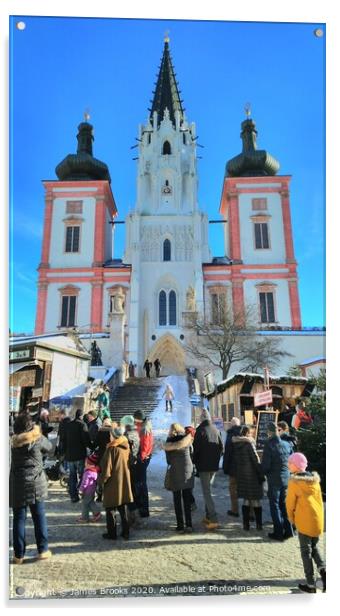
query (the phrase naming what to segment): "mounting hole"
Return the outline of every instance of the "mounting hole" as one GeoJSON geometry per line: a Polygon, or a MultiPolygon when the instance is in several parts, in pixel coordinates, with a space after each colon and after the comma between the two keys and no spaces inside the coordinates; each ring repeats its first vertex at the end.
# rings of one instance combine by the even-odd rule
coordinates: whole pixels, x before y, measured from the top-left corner
{"type": "Polygon", "coordinates": [[[180,336],[181,341],[182,339],[183,341],[185,337],[182,333],[180,336]]]}
{"type": "Polygon", "coordinates": [[[17,29],[22,31],[23,30],[27,27],[26,26],[25,22],[21,21],[20,21],[16,23],[16,27],[17,29]]]}
{"type": "Polygon", "coordinates": [[[151,338],[152,340],[156,340],[156,335],[152,335],[151,338]]]}
{"type": "Polygon", "coordinates": [[[314,35],[319,38],[323,37],[324,33],[323,29],[322,28],[318,28],[314,30],[314,35]]]}

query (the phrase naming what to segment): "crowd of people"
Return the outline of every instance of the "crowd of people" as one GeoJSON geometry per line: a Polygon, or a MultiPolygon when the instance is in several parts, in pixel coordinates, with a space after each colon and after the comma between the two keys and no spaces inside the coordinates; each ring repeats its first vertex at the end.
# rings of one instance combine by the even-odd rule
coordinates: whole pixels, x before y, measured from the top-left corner
{"type": "MultiPolygon", "coordinates": [[[[197,429],[172,422],[166,441],[163,445],[167,464],[164,487],[173,493],[173,503],[178,533],[189,533],[193,532],[192,513],[197,507],[194,495],[195,479],[199,478],[206,513],[202,521],[207,530],[218,529],[219,522],[212,492],[212,487],[223,455],[223,471],[229,476],[230,508],[227,512],[230,517],[240,518],[239,501],[242,500],[241,510],[243,530],[249,531],[254,520],[257,531],[263,531],[262,508],[265,481],[273,527],[267,538],[273,541],[284,542],[297,534],[307,583],[299,585],[300,590],[311,593],[316,592],[316,581],[313,564],[314,560],[321,575],[324,591],[326,587],[326,566],[318,548],[318,539],[323,530],[323,505],[318,474],[306,470],[308,463],[303,453],[297,451],[296,438],[290,434],[288,422],[268,423],[268,436],[260,459],[250,426],[242,425],[237,417],[232,418],[224,445],[220,433],[213,423],[209,411],[203,409],[197,429]]],[[[147,472],[151,460],[154,443],[151,423],[142,410],[121,418],[119,424],[106,417],[101,420],[95,411],[89,411],[85,417],[79,408],[72,419],[61,412],[58,433],[58,456],[65,460],[69,469],[69,495],[73,503],[81,502],[81,515],[77,521],[82,524],[99,521],[102,515],[101,510],[105,510],[106,532],[101,535],[108,540],[117,540],[119,514],[122,539],[128,540],[131,528],[139,526],[138,519],[150,517],[147,472]]],[[[10,495],[13,512],[13,531],[14,563],[22,564],[25,554],[25,520],[28,506],[32,515],[39,560],[50,558],[44,502],[47,495],[47,482],[43,467],[43,456],[52,450],[52,444],[26,411],[16,418],[11,446],[12,456],[10,480],[10,495]]]]}

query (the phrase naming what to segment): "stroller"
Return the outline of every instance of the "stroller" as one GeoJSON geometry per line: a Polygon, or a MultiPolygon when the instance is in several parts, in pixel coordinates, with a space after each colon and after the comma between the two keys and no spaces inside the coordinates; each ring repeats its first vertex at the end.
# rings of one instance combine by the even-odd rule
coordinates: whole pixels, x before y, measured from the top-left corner
{"type": "Polygon", "coordinates": [[[60,459],[54,460],[49,459],[45,459],[43,464],[43,468],[47,476],[50,481],[59,481],[61,486],[68,489],[68,485],[69,473],[65,468],[62,461],[60,459]]]}

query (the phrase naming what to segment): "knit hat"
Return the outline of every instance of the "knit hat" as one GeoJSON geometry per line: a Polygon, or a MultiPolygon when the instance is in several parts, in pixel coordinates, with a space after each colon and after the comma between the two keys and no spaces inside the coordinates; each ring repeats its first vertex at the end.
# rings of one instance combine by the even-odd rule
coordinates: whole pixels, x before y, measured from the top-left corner
{"type": "Polygon", "coordinates": [[[267,427],[267,431],[271,433],[276,434],[277,432],[277,425],[273,422],[268,422],[267,427]]]}
{"type": "Polygon", "coordinates": [[[95,465],[98,463],[98,454],[94,453],[93,453],[87,457],[87,461],[95,465]]]}
{"type": "Polygon", "coordinates": [[[124,431],[123,428],[117,427],[111,431],[112,436],[115,438],[119,438],[124,435],[124,431]]]}
{"type": "Polygon", "coordinates": [[[303,472],[305,471],[308,464],[308,461],[304,454],[297,452],[289,456],[288,460],[289,461],[287,462],[292,464],[299,469],[299,471],[303,472]]]}
{"type": "Polygon", "coordinates": [[[125,416],[121,418],[120,423],[121,426],[134,426],[134,421],[135,423],[134,416],[130,415],[125,415],[125,416]]]}
{"type": "Polygon", "coordinates": [[[141,421],[145,421],[146,420],[146,416],[144,412],[139,410],[136,410],[133,416],[135,420],[141,421]]]}
{"type": "Polygon", "coordinates": [[[207,409],[203,409],[201,414],[200,419],[201,422],[206,421],[211,421],[211,417],[210,413],[207,409]]]}
{"type": "Polygon", "coordinates": [[[240,419],[237,417],[232,417],[231,421],[230,422],[232,426],[240,426],[240,419]]]}

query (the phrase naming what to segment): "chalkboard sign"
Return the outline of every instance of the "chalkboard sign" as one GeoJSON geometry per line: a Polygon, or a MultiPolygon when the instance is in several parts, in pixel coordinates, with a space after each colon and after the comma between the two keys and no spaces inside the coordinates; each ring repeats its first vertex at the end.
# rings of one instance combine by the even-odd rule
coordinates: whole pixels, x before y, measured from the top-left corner
{"type": "Polygon", "coordinates": [[[256,448],[259,450],[263,450],[265,442],[268,438],[267,427],[270,422],[277,424],[278,416],[278,411],[258,411],[257,423],[256,430],[256,438],[255,436],[256,444],[256,448]]]}

